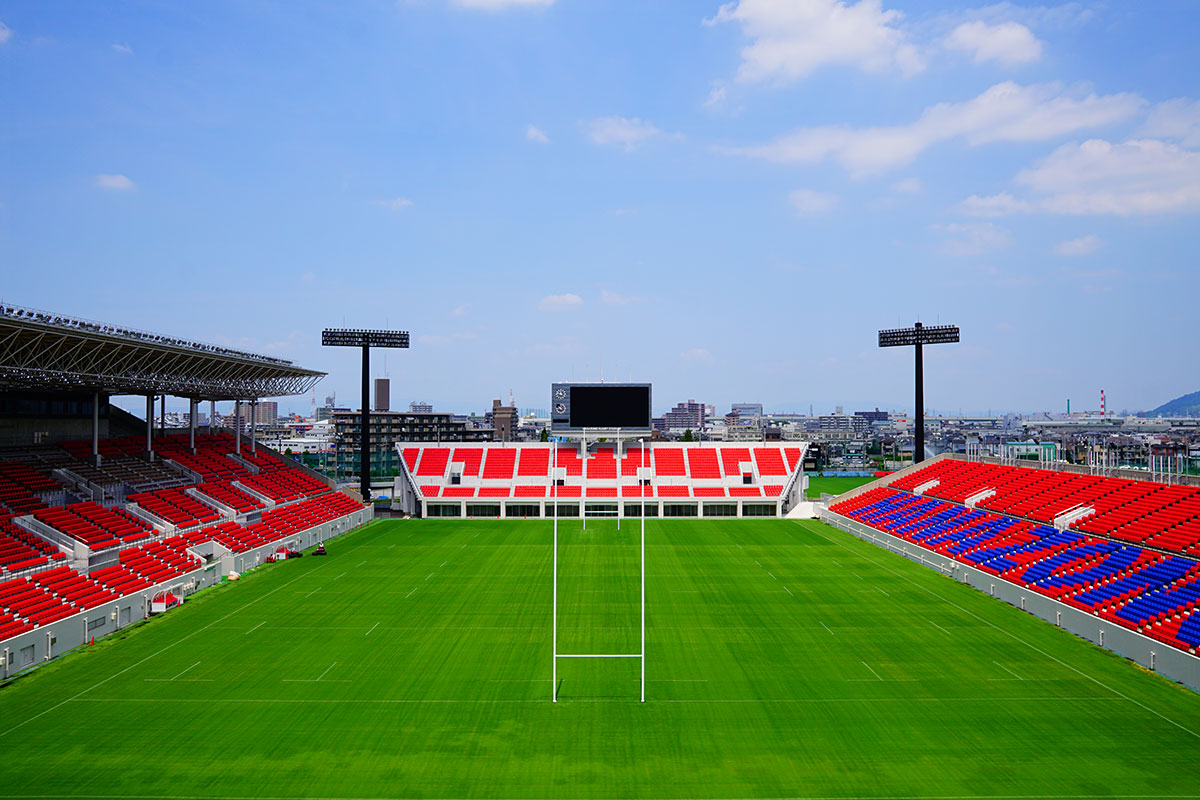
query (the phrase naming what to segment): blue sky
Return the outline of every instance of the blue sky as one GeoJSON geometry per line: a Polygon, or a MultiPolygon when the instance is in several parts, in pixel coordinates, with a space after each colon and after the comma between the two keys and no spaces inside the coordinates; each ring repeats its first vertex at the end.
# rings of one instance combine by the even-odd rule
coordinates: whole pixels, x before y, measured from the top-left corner
{"type": "MultiPolygon", "coordinates": [[[[927,351],[927,406],[940,410],[1096,408],[1103,387],[1111,408],[1148,408],[1196,388],[1200,159],[1200,7],[1193,2],[973,6],[908,0],[612,3],[576,0],[383,0],[359,3],[0,3],[0,59],[5,77],[0,232],[4,301],[272,353],[330,373],[317,392],[357,407],[357,355],[318,346],[322,326],[395,327],[412,331],[413,349],[388,356],[394,406],[425,398],[444,410],[481,410],[513,389],[519,406],[546,408],[552,379],[652,380],[658,411],[688,397],[715,404],[759,401],[776,410],[911,406],[911,354],[876,348],[876,329],[922,321],[959,323],[964,342],[927,351]]],[[[307,399],[281,404],[307,411],[307,399]]]]}

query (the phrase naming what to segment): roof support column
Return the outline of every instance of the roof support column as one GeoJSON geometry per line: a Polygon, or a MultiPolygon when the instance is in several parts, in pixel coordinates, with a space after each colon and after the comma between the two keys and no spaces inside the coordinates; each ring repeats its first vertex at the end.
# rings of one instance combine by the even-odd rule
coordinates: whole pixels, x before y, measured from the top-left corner
{"type": "Polygon", "coordinates": [[[100,466],[101,458],[98,448],[99,434],[99,408],[101,396],[100,392],[96,391],[93,395],[92,434],[92,451],[90,463],[95,466],[100,466]]]}
{"type": "Polygon", "coordinates": [[[197,408],[198,400],[195,398],[189,398],[189,452],[195,455],[196,451],[195,443],[197,408]]]}
{"type": "Polygon", "coordinates": [[[236,400],[234,410],[235,445],[235,454],[240,456],[241,452],[241,400],[236,400]]]}
{"type": "Polygon", "coordinates": [[[256,432],[257,412],[258,398],[251,400],[251,451],[252,455],[256,455],[256,432]]]}
{"type": "Polygon", "coordinates": [[[215,435],[217,422],[216,421],[216,400],[210,400],[209,429],[209,433],[210,437],[215,435]]]}
{"type": "Polygon", "coordinates": [[[160,398],[160,431],[159,435],[165,437],[165,406],[166,396],[164,393],[160,398]]]}
{"type": "Polygon", "coordinates": [[[153,437],[154,395],[148,394],[146,397],[146,449],[145,456],[148,461],[153,461],[154,457],[152,442],[153,437]]]}

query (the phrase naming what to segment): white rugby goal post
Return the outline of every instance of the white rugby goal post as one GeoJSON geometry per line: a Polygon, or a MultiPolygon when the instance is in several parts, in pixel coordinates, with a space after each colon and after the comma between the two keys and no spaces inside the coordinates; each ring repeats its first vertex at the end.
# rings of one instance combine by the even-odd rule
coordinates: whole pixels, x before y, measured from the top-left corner
{"type": "MultiPolygon", "coordinates": [[[[552,654],[552,702],[557,703],[558,680],[557,675],[557,663],[560,658],[613,658],[636,659],[640,660],[640,702],[645,703],[645,629],[645,527],[644,488],[641,493],[643,505],[641,517],[640,548],[640,652],[632,654],[593,653],[583,654],[558,652],[557,643],[558,554],[558,506],[557,459],[558,443],[554,442],[554,467],[552,471],[553,531],[552,654]]],[[[580,512],[586,530],[586,496],[580,498],[580,512]]],[[[643,471],[645,467],[645,445],[639,440],[643,462],[643,471]]],[[[618,489],[617,506],[618,531],[620,518],[619,513],[621,500],[618,489]]],[[[610,512],[604,516],[613,516],[610,512]]]]}

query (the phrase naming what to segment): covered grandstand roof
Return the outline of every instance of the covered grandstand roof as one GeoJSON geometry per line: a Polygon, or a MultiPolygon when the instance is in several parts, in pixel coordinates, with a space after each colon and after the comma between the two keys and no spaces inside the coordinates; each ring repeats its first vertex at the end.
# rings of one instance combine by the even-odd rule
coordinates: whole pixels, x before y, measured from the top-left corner
{"type": "Polygon", "coordinates": [[[99,391],[110,394],[142,394],[151,393],[216,400],[247,399],[301,394],[310,390],[325,373],[300,367],[286,360],[189,340],[4,304],[0,306],[0,391],[19,389],[49,389],[99,391]]]}

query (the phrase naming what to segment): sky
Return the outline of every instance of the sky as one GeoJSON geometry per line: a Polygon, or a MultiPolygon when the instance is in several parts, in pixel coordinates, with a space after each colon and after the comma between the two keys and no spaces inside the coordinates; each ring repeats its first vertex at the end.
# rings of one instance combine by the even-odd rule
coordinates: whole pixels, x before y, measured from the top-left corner
{"type": "MultiPolygon", "coordinates": [[[[877,330],[920,322],[960,325],[962,343],[926,348],[926,407],[942,413],[1097,408],[1104,388],[1110,410],[1147,409],[1200,387],[1197,321],[1200,181],[1200,6],[1191,0],[1050,5],[938,3],[915,0],[772,0],[625,2],[578,0],[413,0],[362,2],[44,3],[1,2],[0,301],[276,355],[328,373],[315,393],[358,407],[358,353],[319,346],[322,327],[396,328],[412,332],[412,349],[387,353],[393,408],[424,399],[440,410],[481,411],[512,392],[520,408],[548,408],[552,380],[652,381],[656,414],[689,397],[726,411],[731,402],[761,402],[771,411],[912,409],[912,352],[877,348],[877,330]]],[[[307,413],[311,398],[283,398],[280,407],[307,413]]],[[[372,372],[384,374],[384,351],[376,352],[372,372]]]]}

